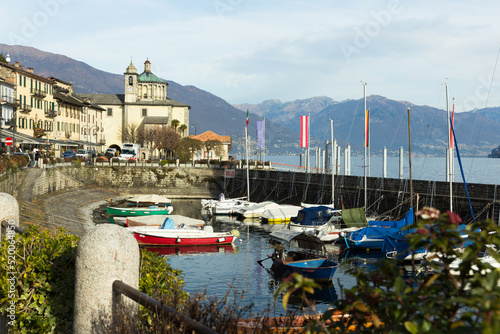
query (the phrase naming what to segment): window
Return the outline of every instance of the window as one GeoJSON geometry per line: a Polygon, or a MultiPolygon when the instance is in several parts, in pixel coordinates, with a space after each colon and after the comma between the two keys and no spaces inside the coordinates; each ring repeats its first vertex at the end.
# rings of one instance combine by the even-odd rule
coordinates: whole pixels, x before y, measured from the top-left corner
{"type": "Polygon", "coordinates": [[[142,109],[142,116],[145,117],[147,116],[147,109],[142,109]]]}
{"type": "Polygon", "coordinates": [[[129,76],[129,85],[132,86],[133,84],[133,77],[131,76],[129,76]]]}
{"type": "Polygon", "coordinates": [[[112,108],[107,108],[107,116],[113,116],[112,112],[112,108]]]}

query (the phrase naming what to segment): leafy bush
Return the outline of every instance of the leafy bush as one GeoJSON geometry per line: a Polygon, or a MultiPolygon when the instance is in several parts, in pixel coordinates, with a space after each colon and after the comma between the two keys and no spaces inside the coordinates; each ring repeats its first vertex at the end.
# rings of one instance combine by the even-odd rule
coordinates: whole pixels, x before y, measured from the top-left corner
{"type": "Polygon", "coordinates": [[[162,167],[169,162],[167,161],[169,160],[162,160],[161,159],[160,164],[162,167]]]}
{"type": "Polygon", "coordinates": [[[79,159],[75,159],[71,161],[73,162],[72,163],[76,168],[80,168],[82,164],[82,161],[79,159]]]}
{"type": "MultiPolygon", "coordinates": [[[[73,321],[75,266],[77,246],[79,238],[68,234],[62,229],[53,235],[48,230],[42,231],[37,227],[31,226],[23,235],[15,234],[15,259],[14,270],[10,267],[12,259],[9,255],[9,240],[3,240],[0,249],[0,280],[5,283],[0,285],[0,313],[9,314],[10,299],[14,301],[16,309],[15,325],[8,333],[68,333],[72,332],[73,321]],[[15,276],[15,299],[11,298],[10,284],[5,284],[13,271],[15,276]]],[[[153,297],[174,298],[181,301],[187,300],[188,296],[182,289],[183,281],[180,271],[171,268],[163,258],[155,253],[141,251],[141,260],[139,290],[153,297]]],[[[150,320],[151,314],[147,310],[141,308],[142,317],[150,320]]]]}
{"type": "Polygon", "coordinates": [[[104,158],[100,157],[96,159],[96,162],[106,162],[106,160],[104,158]]]}
{"type": "MultiPolygon", "coordinates": [[[[368,272],[356,266],[348,271],[356,278],[357,284],[352,289],[341,289],[341,297],[335,303],[335,307],[346,316],[332,323],[339,333],[346,333],[351,325],[356,333],[500,333],[500,270],[479,259],[486,245],[500,245],[500,227],[491,221],[478,222],[468,225],[466,230],[467,238],[472,243],[461,249],[464,239],[459,232],[458,225],[461,221],[457,215],[449,212],[441,214],[437,210],[426,208],[417,213],[418,221],[407,228],[416,231],[408,236],[410,250],[425,248],[430,254],[418,267],[414,263],[410,274],[404,272],[402,266],[397,266],[394,260],[385,259],[379,262],[377,270],[368,272]],[[452,270],[451,262],[461,260],[457,270],[452,270]]],[[[329,309],[310,330],[322,331],[335,311],[329,309]]],[[[496,251],[491,254],[500,263],[500,254],[496,251]]]]}

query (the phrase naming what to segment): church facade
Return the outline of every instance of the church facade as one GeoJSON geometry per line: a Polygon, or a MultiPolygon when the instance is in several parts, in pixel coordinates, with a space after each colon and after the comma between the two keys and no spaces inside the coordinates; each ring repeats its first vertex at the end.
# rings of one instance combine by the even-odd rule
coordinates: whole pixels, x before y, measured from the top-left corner
{"type": "Polygon", "coordinates": [[[105,109],[102,120],[103,136],[106,147],[122,147],[122,132],[131,127],[138,129],[150,126],[171,126],[174,121],[181,137],[185,137],[189,134],[181,129],[189,129],[189,112],[190,106],[170,99],[167,95],[168,83],[154,75],[151,70],[151,62],[147,59],[144,64],[144,71],[139,75],[136,68],[131,61],[124,74],[124,94],[78,94],[79,97],[105,109]]]}

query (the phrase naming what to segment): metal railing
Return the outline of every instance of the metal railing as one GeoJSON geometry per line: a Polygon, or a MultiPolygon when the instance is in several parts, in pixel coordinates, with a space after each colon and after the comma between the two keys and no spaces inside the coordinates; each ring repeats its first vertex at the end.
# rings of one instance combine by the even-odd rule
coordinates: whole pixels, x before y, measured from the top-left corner
{"type": "Polygon", "coordinates": [[[119,280],[115,280],[112,287],[114,292],[127,297],[158,314],[159,313],[168,316],[173,316],[177,320],[181,322],[185,325],[187,330],[191,330],[203,334],[216,334],[219,333],[201,324],[171,308],[165,305],[159,301],[136,289],[119,280]]]}
{"type": "MultiPolygon", "coordinates": [[[[9,223],[5,220],[4,219],[1,223],[2,232],[1,235],[4,235],[4,228],[6,229],[11,228],[12,225],[8,224],[9,223]]],[[[14,226],[14,230],[16,233],[23,234],[24,232],[24,230],[19,227],[15,225],[12,226],[14,226]]]]}

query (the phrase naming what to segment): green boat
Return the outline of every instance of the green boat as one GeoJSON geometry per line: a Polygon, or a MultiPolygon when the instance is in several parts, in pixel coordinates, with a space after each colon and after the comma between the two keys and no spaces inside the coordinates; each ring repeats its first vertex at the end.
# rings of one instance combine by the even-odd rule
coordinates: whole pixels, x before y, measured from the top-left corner
{"type": "Polygon", "coordinates": [[[160,206],[138,207],[131,207],[133,208],[125,207],[107,207],[106,210],[109,215],[124,216],[135,216],[158,215],[165,215],[169,214],[173,211],[173,207],[170,205],[166,206],[160,206]]]}

